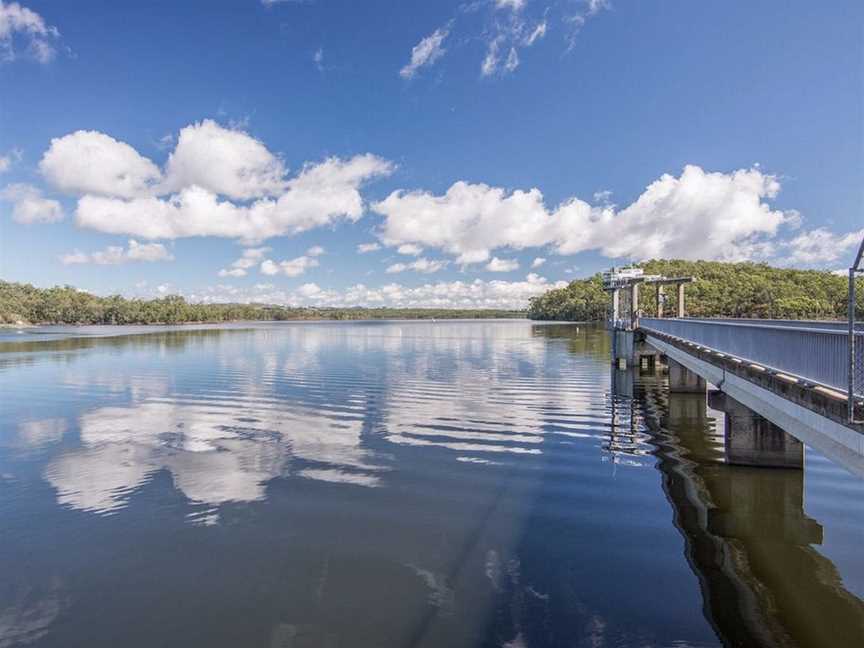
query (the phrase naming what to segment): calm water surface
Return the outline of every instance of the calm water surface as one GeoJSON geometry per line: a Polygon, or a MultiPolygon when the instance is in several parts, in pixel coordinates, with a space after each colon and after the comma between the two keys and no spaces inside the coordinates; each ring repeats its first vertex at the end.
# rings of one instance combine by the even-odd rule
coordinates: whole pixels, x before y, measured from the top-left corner
{"type": "Polygon", "coordinates": [[[667,395],[664,376],[611,371],[606,333],[596,328],[512,322],[282,323],[166,330],[87,328],[0,334],[0,647],[277,647],[496,646],[864,646],[864,484],[809,450],[806,471],[735,468],[723,463],[722,414],[706,409],[704,396],[667,395]]]}

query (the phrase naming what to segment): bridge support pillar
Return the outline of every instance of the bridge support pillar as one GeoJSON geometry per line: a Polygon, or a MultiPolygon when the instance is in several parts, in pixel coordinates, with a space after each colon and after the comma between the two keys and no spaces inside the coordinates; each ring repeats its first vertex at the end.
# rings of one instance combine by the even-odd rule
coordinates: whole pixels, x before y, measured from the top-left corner
{"type": "Polygon", "coordinates": [[[704,394],[706,391],[706,383],[704,379],[697,374],[673,359],[669,357],[668,361],[669,373],[669,391],[680,393],[700,393],[704,394]]]}
{"type": "Polygon", "coordinates": [[[644,337],[635,330],[613,329],[611,333],[612,337],[612,357],[613,365],[620,369],[635,367],[646,370],[654,371],[658,352],[644,341],[644,337]]]}
{"type": "Polygon", "coordinates": [[[633,366],[635,361],[635,332],[631,330],[617,329],[611,330],[612,340],[612,347],[613,363],[616,367],[623,368],[633,366]]]}
{"type": "Polygon", "coordinates": [[[779,427],[726,394],[713,390],[708,397],[709,406],[725,413],[725,450],[727,464],[767,467],[792,468],[804,468],[804,448],[802,443],[779,427]]]}

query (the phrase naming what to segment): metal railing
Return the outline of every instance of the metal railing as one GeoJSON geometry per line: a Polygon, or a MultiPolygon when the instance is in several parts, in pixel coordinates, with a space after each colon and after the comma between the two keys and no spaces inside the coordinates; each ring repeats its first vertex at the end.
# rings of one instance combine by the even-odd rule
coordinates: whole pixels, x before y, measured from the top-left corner
{"type": "Polygon", "coordinates": [[[864,238],[861,243],[854,261],[848,271],[847,353],[848,363],[848,415],[850,422],[864,422],[864,404],[857,406],[855,400],[855,396],[864,391],[864,341],[859,338],[856,331],[860,328],[856,320],[858,275],[864,273],[864,238]]]}
{"type": "MultiPolygon", "coordinates": [[[[832,323],[800,322],[785,321],[782,325],[755,320],[724,320],[640,318],[639,323],[640,329],[671,335],[761,366],[800,378],[807,382],[823,386],[845,394],[849,392],[850,379],[849,331],[832,323]]],[[[855,329],[854,363],[864,367],[864,330],[855,329]]],[[[853,398],[864,398],[864,381],[854,381],[853,398]]]]}
{"type": "MultiPolygon", "coordinates": [[[[848,322],[845,320],[790,320],[746,318],[696,318],[687,318],[687,321],[702,321],[712,323],[726,323],[740,325],[778,326],[782,327],[799,328],[813,328],[839,330],[844,332],[848,332],[848,322]]],[[[864,331],[864,322],[855,322],[855,329],[864,331]]]]}

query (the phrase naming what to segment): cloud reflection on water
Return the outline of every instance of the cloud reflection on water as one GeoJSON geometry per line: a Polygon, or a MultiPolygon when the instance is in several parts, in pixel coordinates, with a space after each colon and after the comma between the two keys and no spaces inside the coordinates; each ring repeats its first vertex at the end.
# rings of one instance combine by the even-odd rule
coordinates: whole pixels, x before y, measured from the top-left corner
{"type": "MultiPolygon", "coordinates": [[[[315,325],[256,331],[253,335],[210,339],[217,342],[191,373],[159,375],[151,365],[137,376],[79,363],[66,370],[64,383],[82,390],[103,389],[128,403],[87,410],[78,417],[80,446],[53,457],[44,472],[62,505],[107,514],[125,507],[134,493],[163,469],[169,472],[175,486],[190,502],[215,506],[228,502],[248,502],[264,500],[268,481],[286,475],[356,486],[377,487],[391,463],[390,452],[400,446],[435,447],[454,452],[453,460],[492,463],[502,454],[540,455],[549,439],[593,438],[607,433],[605,395],[587,378],[594,369],[576,364],[553,365],[568,356],[548,352],[547,340],[508,336],[506,329],[452,325],[426,327],[420,336],[414,325],[335,328],[315,325]]],[[[64,425],[59,418],[52,423],[29,423],[28,438],[57,439],[64,425]]]]}

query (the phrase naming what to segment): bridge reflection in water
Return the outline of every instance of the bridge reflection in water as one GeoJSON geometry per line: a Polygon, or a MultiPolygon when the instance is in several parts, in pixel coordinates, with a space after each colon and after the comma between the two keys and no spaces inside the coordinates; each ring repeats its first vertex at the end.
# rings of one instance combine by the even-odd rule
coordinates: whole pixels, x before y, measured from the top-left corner
{"type": "Polygon", "coordinates": [[[668,393],[666,379],[658,368],[612,371],[612,389],[619,410],[613,420],[623,427],[616,433],[626,439],[637,420],[651,430],[658,448],[658,467],[663,475],[663,488],[672,506],[675,524],[684,538],[686,558],[700,581],[706,617],[726,646],[824,646],[857,648],[864,644],[864,602],[847,590],[832,561],[813,547],[822,544],[822,526],[804,512],[804,482],[806,471],[791,469],[767,469],[726,464],[722,413],[709,409],[705,394],[668,393]]]}

